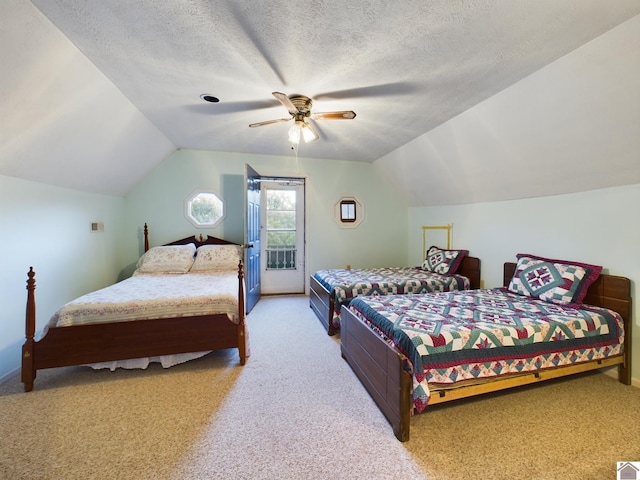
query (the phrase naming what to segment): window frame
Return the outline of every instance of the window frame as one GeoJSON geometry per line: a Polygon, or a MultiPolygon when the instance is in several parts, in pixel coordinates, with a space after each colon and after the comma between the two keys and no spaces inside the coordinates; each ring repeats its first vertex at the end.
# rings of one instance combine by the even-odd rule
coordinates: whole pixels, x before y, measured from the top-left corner
{"type": "Polygon", "coordinates": [[[197,228],[212,228],[220,224],[224,219],[226,215],[226,211],[224,199],[213,189],[209,188],[199,188],[192,191],[184,200],[184,214],[187,219],[191,223],[197,228]],[[210,222],[202,222],[192,215],[192,204],[194,200],[201,195],[208,195],[216,198],[222,213],[210,222]]]}

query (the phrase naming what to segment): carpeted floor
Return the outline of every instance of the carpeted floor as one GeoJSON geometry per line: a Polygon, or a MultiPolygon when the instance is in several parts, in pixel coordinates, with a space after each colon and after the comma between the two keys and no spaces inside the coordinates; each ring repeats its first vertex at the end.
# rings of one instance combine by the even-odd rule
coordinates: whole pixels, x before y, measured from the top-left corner
{"type": "Polygon", "coordinates": [[[38,372],[34,392],[24,393],[17,377],[0,386],[0,479],[402,479],[457,480],[471,478],[496,479],[616,479],[616,461],[640,461],[640,389],[624,386],[608,375],[592,374],[433,407],[412,419],[410,442],[397,442],[388,424],[339,353],[339,337],[328,337],[309,308],[308,297],[263,297],[248,317],[252,354],[244,368],[239,365],[235,351],[216,352],[194,361],[165,370],[156,364],[143,371],[94,371],[85,367],[56,369],[38,372]]]}

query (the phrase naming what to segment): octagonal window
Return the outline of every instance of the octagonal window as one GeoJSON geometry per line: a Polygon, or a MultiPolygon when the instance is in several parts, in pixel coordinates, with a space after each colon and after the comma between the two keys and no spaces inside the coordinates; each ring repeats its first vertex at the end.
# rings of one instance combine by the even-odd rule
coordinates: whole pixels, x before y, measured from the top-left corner
{"type": "Polygon", "coordinates": [[[224,217],[224,202],[215,193],[198,191],[189,196],[185,203],[185,216],[197,227],[212,227],[219,223],[224,217]]]}

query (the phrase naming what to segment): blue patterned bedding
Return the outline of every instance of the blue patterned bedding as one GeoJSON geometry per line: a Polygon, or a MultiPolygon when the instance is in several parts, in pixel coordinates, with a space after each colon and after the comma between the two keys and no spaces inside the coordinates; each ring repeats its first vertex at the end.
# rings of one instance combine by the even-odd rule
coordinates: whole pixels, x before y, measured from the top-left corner
{"type": "Polygon", "coordinates": [[[355,297],[367,295],[377,295],[439,292],[457,290],[465,290],[470,288],[470,282],[467,277],[460,275],[444,275],[430,272],[419,267],[395,267],[391,268],[378,268],[351,270],[339,269],[320,270],[313,275],[316,280],[328,290],[334,299],[334,310],[332,314],[332,323],[335,328],[340,328],[340,309],[342,305],[346,305],[355,297]]]}
{"type": "Polygon", "coordinates": [[[624,337],[623,319],[618,313],[604,308],[583,305],[580,309],[551,303],[511,293],[503,289],[488,289],[418,295],[396,295],[356,298],[349,305],[350,310],[363,319],[406,356],[407,364],[413,375],[413,398],[416,411],[422,411],[430,401],[429,385],[450,385],[462,381],[523,373],[610,357],[622,353],[624,337]]]}

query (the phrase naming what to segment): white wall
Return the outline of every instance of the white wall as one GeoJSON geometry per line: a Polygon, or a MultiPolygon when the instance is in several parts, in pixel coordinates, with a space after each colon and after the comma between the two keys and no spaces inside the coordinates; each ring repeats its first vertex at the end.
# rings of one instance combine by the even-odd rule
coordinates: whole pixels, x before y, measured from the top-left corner
{"type": "MultiPolygon", "coordinates": [[[[368,163],[283,157],[186,150],[178,150],[155,169],[126,196],[126,227],[128,232],[148,222],[151,242],[153,246],[177,238],[201,232],[242,243],[244,234],[244,168],[247,163],[263,176],[294,176],[306,178],[307,249],[309,254],[309,274],[321,268],[345,267],[348,263],[355,267],[403,265],[407,257],[407,209],[383,177],[368,163]],[[197,187],[209,188],[223,198],[227,209],[225,220],[213,229],[197,229],[184,217],[183,200],[197,187]],[[334,220],[334,207],[342,196],[355,196],[365,207],[365,220],[355,229],[342,228],[334,220]]],[[[134,260],[139,252],[132,251],[134,243],[124,246],[128,258],[134,260]]]]}
{"type": "Polygon", "coordinates": [[[33,267],[36,273],[37,331],[41,329],[52,314],[64,303],[82,294],[115,282],[123,266],[118,251],[122,227],[123,199],[74,191],[8,177],[0,176],[0,264],[0,306],[0,379],[19,368],[22,346],[25,336],[26,279],[29,267],[33,267]],[[96,221],[104,222],[105,233],[91,233],[90,224],[96,221]]]}

